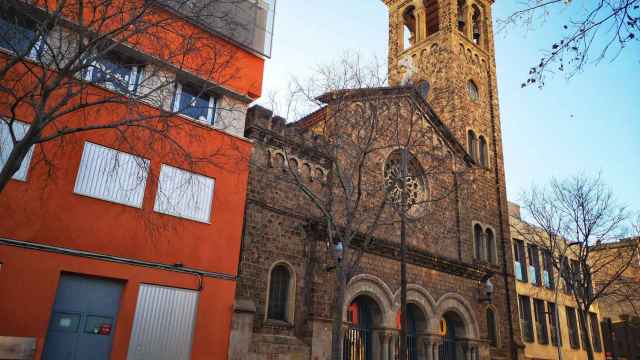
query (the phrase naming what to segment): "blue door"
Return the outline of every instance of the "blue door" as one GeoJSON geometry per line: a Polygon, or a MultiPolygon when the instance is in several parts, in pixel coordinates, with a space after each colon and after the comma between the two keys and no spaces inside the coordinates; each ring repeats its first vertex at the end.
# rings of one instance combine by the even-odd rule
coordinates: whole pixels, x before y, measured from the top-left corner
{"type": "Polygon", "coordinates": [[[124,282],[114,280],[68,274],[63,274],[60,279],[46,339],[43,355],[43,360],[106,360],[110,359],[111,346],[124,282]]]}

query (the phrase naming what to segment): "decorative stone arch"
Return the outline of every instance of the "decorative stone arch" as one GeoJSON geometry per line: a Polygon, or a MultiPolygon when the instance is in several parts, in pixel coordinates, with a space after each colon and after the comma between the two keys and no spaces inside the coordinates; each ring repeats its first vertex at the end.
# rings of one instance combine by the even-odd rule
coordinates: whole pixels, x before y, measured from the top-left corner
{"type": "MultiPolygon", "coordinates": [[[[466,299],[460,295],[455,293],[447,293],[438,300],[435,313],[437,319],[442,319],[447,312],[454,312],[461,318],[464,323],[466,337],[472,339],[478,339],[480,333],[477,320],[473,314],[473,309],[466,299]]],[[[432,330],[436,333],[439,331],[437,327],[432,330]]]]}
{"type": "Polygon", "coordinates": [[[271,277],[274,269],[278,266],[284,266],[289,272],[290,277],[288,294],[287,301],[287,323],[294,324],[297,279],[297,275],[295,269],[292,264],[285,260],[278,260],[271,265],[268,272],[266,297],[264,313],[264,321],[269,321],[268,317],[271,286],[271,277]]]}
{"type": "Polygon", "coordinates": [[[378,277],[368,274],[361,274],[352,278],[347,285],[345,296],[345,301],[343,305],[343,318],[347,319],[347,310],[351,303],[359,296],[364,295],[369,297],[376,302],[382,315],[382,325],[386,327],[393,327],[395,323],[395,318],[392,311],[393,307],[393,301],[394,297],[392,292],[388,285],[378,277]]]}
{"type": "MultiPolygon", "coordinates": [[[[439,318],[435,316],[436,304],[434,299],[424,287],[416,284],[407,284],[407,303],[416,305],[422,312],[426,320],[426,327],[425,332],[429,333],[433,333],[434,329],[438,327],[439,318]]],[[[392,312],[396,316],[400,310],[401,304],[401,290],[399,289],[395,292],[392,312]]]]}

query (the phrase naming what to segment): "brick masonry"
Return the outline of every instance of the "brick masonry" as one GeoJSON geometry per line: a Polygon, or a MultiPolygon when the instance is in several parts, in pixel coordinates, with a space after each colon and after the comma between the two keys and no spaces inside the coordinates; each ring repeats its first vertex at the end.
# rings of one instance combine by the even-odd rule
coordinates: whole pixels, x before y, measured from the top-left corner
{"type": "MultiPolygon", "coordinates": [[[[392,88],[356,93],[346,101],[364,105],[368,102],[402,104],[401,122],[418,115],[428,123],[429,134],[435,134],[434,143],[444,143],[462,164],[468,163],[466,132],[470,129],[488,139],[489,165],[485,169],[472,164],[465,173],[456,197],[450,196],[430,207],[427,216],[410,224],[408,243],[413,256],[408,267],[408,283],[413,287],[410,296],[424,302],[429,324],[423,331],[432,335],[444,311],[457,311],[467,322],[467,334],[479,347],[480,359],[515,358],[521,347],[512,264],[497,91],[490,2],[486,0],[475,1],[483,16],[481,41],[477,45],[457,29],[457,0],[438,1],[439,31],[426,37],[426,10],[431,1],[386,0],[390,15],[389,72],[392,88]],[[472,229],[474,222],[493,229],[497,240],[497,264],[488,264],[475,260],[472,229]],[[431,89],[425,103],[416,98],[420,93],[413,88],[398,86],[406,70],[401,67],[403,57],[411,57],[414,67],[413,84],[427,79],[431,89]],[[416,8],[418,26],[415,44],[404,51],[402,43],[402,15],[409,5],[416,8]],[[485,312],[488,305],[497,313],[499,339],[497,347],[489,347],[485,312]],[[492,279],[495,289],[491,306],[482,301],[480,277],[488,272],[496,273],[492,279]],[[479,99],[471,100],[466,87],[470,79],[478,86],[479,99]]],[[[331,263],[323,233],[311,225],[320,214],[291,178],[285,161],[297,167],[309,187],[326,197],[330,190],[324,186],[330,167],[330,158],[322,151],[325,140],[307,129],[327,117],[318,112],[306,119],[289,125],[266,109],[255,107],[248,111],[245,135],[255,141],[249,185],[239,279],[236,297],[238,304],[232,332],[230,359],[327,359],[330,345],[330,324],[335,278],[324,266],[331,263]],[[296,275],[291,322],[269,322],[265,317],[270,269],[279,262],[285,263],[296,275]]],[[[357,295],[360,284],[379,301],[383,319],[377,324],[393,333],[399,298],[400,276],[397,254],[397,224],[376,231],[376,237],[384,246],[364,254],[346,296],[357,295]]],[[[431,162],[426,155],[415,155],[421,163],[431,162]]],[[[325,111],[332,112],[332,101],[325,111]]]]}

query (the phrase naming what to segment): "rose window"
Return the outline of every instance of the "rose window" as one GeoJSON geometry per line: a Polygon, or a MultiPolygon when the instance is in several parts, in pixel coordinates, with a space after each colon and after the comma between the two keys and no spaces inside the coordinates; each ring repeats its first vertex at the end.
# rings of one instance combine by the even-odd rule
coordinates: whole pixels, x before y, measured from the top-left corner
{"type": "MultiPolygon", "coordinates": [[[[409,218],[416,218],[425,214],[428,189],[423,170],[416,158],[412,155],[408,153],[407,166],[407,176],[405,180],[406,188],[405,194],[407,207],[406,213],[409,218]]],[[[402,199],[402,151],[396,150],[390,155],[385,164],[384,170],[385,188],[388,198],[392,205],[397,209],[401,209],[402,199]]]]}

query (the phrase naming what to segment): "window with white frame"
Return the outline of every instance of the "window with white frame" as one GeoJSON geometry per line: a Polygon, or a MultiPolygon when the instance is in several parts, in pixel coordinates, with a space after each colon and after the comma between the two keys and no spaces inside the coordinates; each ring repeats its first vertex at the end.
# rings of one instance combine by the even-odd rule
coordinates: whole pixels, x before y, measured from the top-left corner
{"type": "Polygon", "coordinates": [[[122,93],[136,93],[141,75],[142,67],[139,63],[119,54],[112,52],[99,57],[87,68],[85,79],[94,83],[122,93]]]}
{"type": "Polygon", "coordinates": [[[156,212],[162,213],[205,223],[209,223],[210,221],[215,180],[211,178],[163,164],[161,168],[157,193],[154,208],[156,212]]]}
{"type": "Polygon", "coordinates": [[[24,14],[19,13],[10,7],[7,11],[0,14],[0,47],[6,49],[15,53],[19,56],[25,56],[33,58],[37,57],[41,44],[41,40],[37,36],[37,22],[24,14]]]}
{"type": "Polygon", "coordinates": [[[187,116],[205,124],[214,125],[217,100],[215,96],[211,95],[197,87],[181,83],[178,83],[176,87],[176,92],[174,98],[173,111],[187,116]]]}
{"type": "MultiPolygon", "coordinates": [[[[4,167],[14,146],[13,138],[14,138],[19,141],[24,137],[29,128],[29,124],[18,121],[13,121],[12,127],[13,137],[12,136],[9,126],[8,120],[0,119],[0,169],[4,167]]],[[[26,181],[29,167],[33,152],[33,148],[32,146],[23,160],[19,169],[12,177],[14,180],[26,181]]]]}
{"type": "Polygon", "coordinates": [[[92,143],[86,141],[84,148],[74,189],[75,193],[134,207],[141,208],[149,170],[150,163],[147,159],[92,143]]]}

